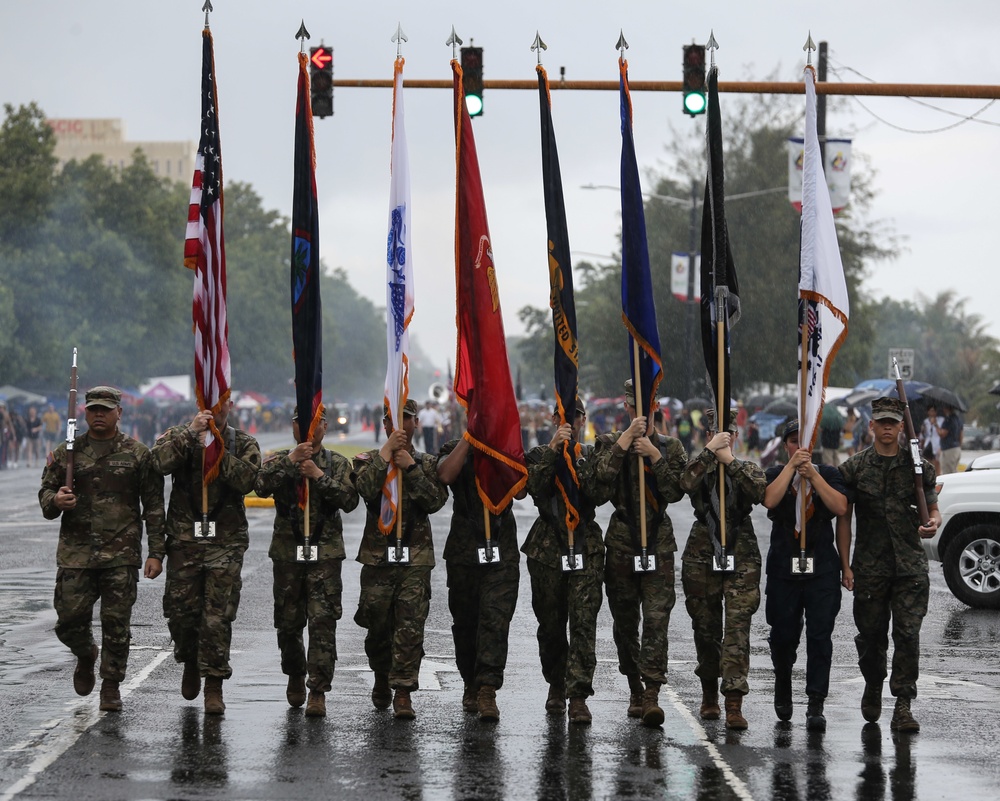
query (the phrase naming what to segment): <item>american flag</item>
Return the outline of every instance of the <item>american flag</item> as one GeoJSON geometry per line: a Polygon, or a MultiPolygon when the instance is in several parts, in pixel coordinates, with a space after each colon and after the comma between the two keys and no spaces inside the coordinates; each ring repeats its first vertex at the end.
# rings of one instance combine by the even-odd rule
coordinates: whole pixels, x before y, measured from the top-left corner
{"type": "MultiPolygon", "coordinates": [[[[223,219],[222,169],[212,35],[207,27],[203,33],[202,105],[201,134],[193,180],[184,252],[184,265],[195,271],[192,314],[195,342],[195,372],[197,401],[200,409],[218,412],[229,397],[231,377],[226,306],[226,276],[223,219]]],[[[217,476],[224,449],[222,440],[213,422],[205,442],[204,477],[207,483],[217,476]]]]}

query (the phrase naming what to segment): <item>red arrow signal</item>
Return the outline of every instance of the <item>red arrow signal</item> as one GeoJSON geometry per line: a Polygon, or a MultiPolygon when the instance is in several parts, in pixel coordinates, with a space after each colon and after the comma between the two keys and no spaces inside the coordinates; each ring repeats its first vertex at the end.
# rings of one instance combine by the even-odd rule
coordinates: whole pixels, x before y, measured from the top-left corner
{"type": "Polygon", "coordinates": [[[333,61],[333,54],[324,47],[313,48],[311,59],[312,64],[318,69],[322,70],[330,63],[333,61]]]}

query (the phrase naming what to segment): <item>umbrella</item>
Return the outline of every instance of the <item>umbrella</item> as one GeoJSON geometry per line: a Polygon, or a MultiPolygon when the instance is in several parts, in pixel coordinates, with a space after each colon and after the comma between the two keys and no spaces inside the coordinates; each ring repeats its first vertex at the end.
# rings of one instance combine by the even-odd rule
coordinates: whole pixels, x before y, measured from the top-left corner
{"type": "Polygon", "coordinates": [[[763,410],[764,413],[775,415],[790,417],[797,417],[798,413],[797,407],[795,403],[784,399],[778,399],[767,405],[763,410]]]}
{"type": "Polygon", "coordinates": [[[1000,395],[1000,379],[994,382],[992,387],[988,390],[989,394],[1000,395]]]}
{"type": "Polygon", "coordinates": [[[840,430],[844,424],[844,418],[834,404],[824,405],[821,417],[821,427],[825,429],[833,429],[840,430]]]}
{"type": "MultiPolygon", "coordinates": [[[[932,386],[924,382],[910,380],[903,382],[904,389],[908,402],[919,401],[921,393],[932,386]]],[[[893,388],[885,394],[889,397],[898,397],[897,389],[894,382],[893,388]]]]}
{"type": "Polygon", "coordinates": [[[841,405],[845,405],[851,407],[855,407],[866,404],[875,398],[881,396],[881,392],[874,389],[861,389],[853,391],[838,402],[841,405]]]}
{"type": "Polygon", "coordinates": [[[745,401],[745,405],[750,411],[754,411],[762,409],[776,399],[773,395],[765,394],[757,394],[751,396],[745,401]]]}
{"type": "Polygon", "coordinates": [[[704,398],[697,397],[686,400],[684,404],[684,408],[689,410],[696,409],[704,410],[712,406],[712,402],[704,398]]]}
{"type": "Polygon", "coordinates": [[[918,391],[923,397],[954,408],[962,412],[967,412],[967,407],[957,394],[952,391],[945,388],[934,386],[929,386],[918,391]]]}

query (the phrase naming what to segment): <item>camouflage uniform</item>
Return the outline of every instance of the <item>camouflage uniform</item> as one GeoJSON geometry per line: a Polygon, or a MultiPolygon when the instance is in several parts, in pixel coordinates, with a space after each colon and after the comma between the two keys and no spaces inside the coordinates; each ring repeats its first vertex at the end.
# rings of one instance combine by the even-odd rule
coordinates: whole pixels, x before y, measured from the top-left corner
{"type": "Polygon", "coordinates": [[[57,614],[56,635],[78,658],[89,659],[93,648],[92,619],[95,602],[101,600],[102,643],[100,677],[119,682],[124,679],[129,653],[131,611],[135,601],[141,554],[142,519],[146,521],[149,558],[164,559],[164,510],[162,477],[154,471],[148,448],[118,431],[112,440],[91,440],[87,433],[74,439],[74,492],[77,503],[74,509],[62,512],[55,506],[54,497],[65,481],[67,458],[66,444],[62,444],[49,456],[38,497],[45,519],[54,519],[62,515],[57,553],[57,574],[54,604],[57,614]]]}
{"type": "MultiPolygon", "coordinates": [[[[492,544],[500,551],[500,561],[481,565],[478,560],[478,549],[485,546],[484,507],[477,490],[471,448],[459,476],[451,486],[453,497],[453,516],[444,551],[457,666],[467,687],[474,688],[485,686],[501,688],[507,659],[509,626],[516,607],[520,577],[516,525],[511,504],[498,516],[490,514],[492,544]]],[[[451,440],[440,449],[439,458],[443,459],[454,450],[459,440],[451,440]]]]}
{"type": "Polygon", "coordinates": [[[242,587],[241,572],[244,552],[248,546],[248,529],[243,498],[254,488],[261,461],[259,446],[250,435],[227,426],[222,433],[225,449],[217,478],[208,485],[209,520],[216,521],[216,538],[196,540],[194,533],[196,523],[200,526],[202,503],[202,450],[197,436],[184,424],[169,429],[158,439],[152,450],[153,461],[159,473],[173,476],[167,520],[167,552],[166,581],[163,609],[174,644],[175,660],[180,663],[196,662],[201,676],[228,679],[232,672],[229,660],[232,622],[236,617],[242,587]]]}
{"type": "Polygon", "coordinates": [[[760,603],[761,558],[750,515],[754,505],[762,503],[766,488],[766,478],[760,467],[753,462],[736,459],[725,467],[727,552],[734,555],[735,572],[715,572],[712,567],[715,551],[707,523],[713,495],[717,496],[719,463],[714,453],[707,448],[686,465],[680,482],[682,489],[690,495],[696,518],[682,556],[682,582],[687,610],[692,620],[698,663],[695,673],[706,683],[722,678],[722,693],[749,693],[750,622],[760,603]]]}
{"type": "Polygon", "coordinates": [[[606,547],[605,578],[609,606],[614,620],[613,634],[618,653],[619,671],[633,681],[640,676],[644,681],[662,684],[667,679],[669,617],[676,600],[674,584],[674,554],[677,548],[666,506],[684,497],[678,482],[687,457],[678,439],[655,434],[651,438],[663,457],[651,466],[645,461],[647,552],[656,556],[656,571],[634,573],[634,557],[641,554],[639,520],[639,481],[636,457],[621,448],[617,441],[623,432],[615,432],[597,437],[594,461],[597,504],[610,499],[615,508],[605,538],[606,547]]]}
{"type": "Polygon", "coordinates": [[[391,689],[418,690],[419,667],[423,656],[424,629],[431,596],[430,574],[435,562],[429,515],[442,508],[448,497],[447,488],[438,480],[435,456],[417,452],[411,448],[410,453],[416,464],[402,471],[402,545],[409,547],[410,563],[401,565],[388,562],[386,552],[388,546],[395,547],[395,533],[386,536],[379,530],[382,491],[389,466],[376,449],[358,455],[354,460],[355,482],[367,509],[366,524],[357,559],[362,565],[360,599],[355,621],[367,630],[365,648],[371,669],[377,674],[387,675],[391,689]]]}
{"type": "MultiPolygon", "coordinates": [[[[894,648],[889,690],[893,696],[908,699],[916,698],[919,667],[919,635],[929,596],[928,562],[917,530],[920,524],[915,506],[913,461],[908,449],[900,448],[895,457],[881,456],[871,447],[851,457],[839,467],[848,489],[848,498],[855,508],[856,533],[852,563],[854,575],[854,618],[859,632],[855,639],[861,671],[868,685],[880,686],[886,676],[889,622],[891,617],[894,648]]],[[[937,503],[935,470],[923,459],[923,484],[928,507],[937,503]]]]}
{"type": "Polygon", "coordinates": [[[256,482],[257,496],[275,498],[275,520],[269,555],[273,564],[274,619],[283,674],[291,676],[308,676],[307,688],[324,693],[330,691],[336,658],[336,623],[342,616],[342,565],[345,554],[340,510],[350,512],[358,505],[358,494],[352,482],[350,462],[341,455],[321,447],[310,459],[325,475],[309,482],[310,544],[317,546],[317,562],[296,561],[296,547],[303,542],[304,512],[298,505],[298,488],[301,481],[298,466],[289,459],[289,449],[277,452],[265,461],[256,482]],[[309,639],[308,660],[304,646],[303,630],[308,623],[309,639]]]}
{"type": "Polygon", "coordinates": [[[594,694],[593,679],[596,663],[596,638],[597,618],[602,602],[602,582],[604,566],[604,545],[600,528],[595,521],[593,473],[589,460],[594,448],[581,445],[581,457],[575,466],[580,480],[579,509],[580,521],[575,530],[575,553],[583,555],[583,569],[564,573],[560,561],[567,552],[566,506],[555,484],[557,461],[562,455],[547,446],[538,446],[525,455],[528,466],[528,490],[539,512],[521,549],[526,555],[532,593],[532,606],[538,623],[537,636],[543,676],[551,686],[563,689],[566,697],[588,697],[594,694]]]}

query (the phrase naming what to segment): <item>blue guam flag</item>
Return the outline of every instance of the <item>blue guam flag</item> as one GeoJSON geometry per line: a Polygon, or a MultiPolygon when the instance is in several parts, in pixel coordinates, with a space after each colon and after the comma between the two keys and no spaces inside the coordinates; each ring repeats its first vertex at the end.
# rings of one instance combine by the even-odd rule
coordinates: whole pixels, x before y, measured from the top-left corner
{"type": "Polygon", "coordinates": [[[311,105],[306,55],[300,53],[295,131],[291,263],[291,296],[296,400],[299,413],[299,442],[311,439],[322,413],[322,316],[320,290],[319,226],[315,174],[315,156],[311,105]]]}
{"type": "Polygon", "coordinates": [[[621,164],[622,250],[622,283],[621,287],[623,320],[629,334],[629,357],[634,385],[641,391],[636,393],[636,408],[638,416],[649,416],[662,375],[660,350],[652,288],[643,205],[632,130],[632,109],[628,83],[628,61],[619,58],[622,145],[621,164]],[[633,355],[637,344],[639,352],[639,375],[637,375],[633,355]]]}
{"type": "MultiPolygon", "coordinates": [[[[551,112],[551,102],[546,70],[540,65],[535,68],[538,74],[540,105],[543,181],[548,243],[548,261],[550,284],[550,299],[555,337],[554,364],[554,383],[560,425],[574,423],[578,388],[578,353],[577,330],[570,252],[560,169],[551,112]]],[[[574,467],[581,454],[579,443],[564,442],[556,473],[556,485],[565,502],[567,531],[574,532],[579,522],[579,480],[574,467]]]]}

